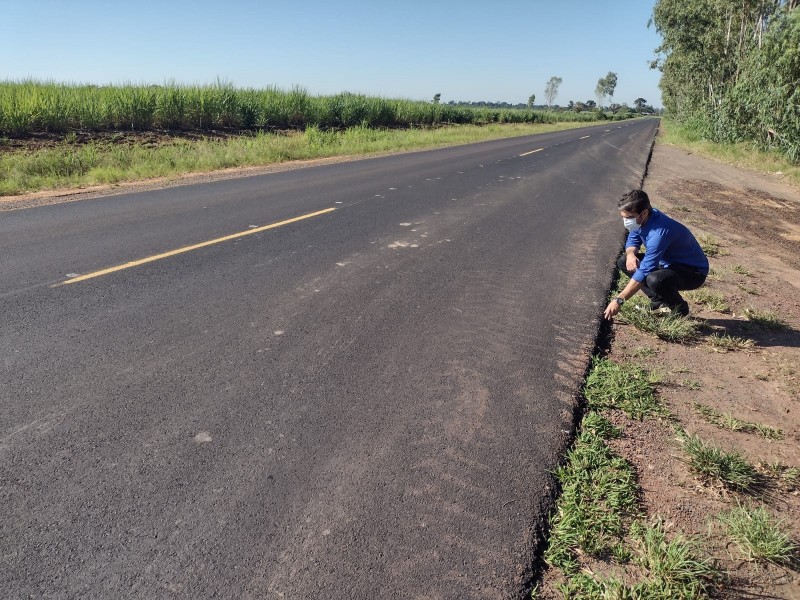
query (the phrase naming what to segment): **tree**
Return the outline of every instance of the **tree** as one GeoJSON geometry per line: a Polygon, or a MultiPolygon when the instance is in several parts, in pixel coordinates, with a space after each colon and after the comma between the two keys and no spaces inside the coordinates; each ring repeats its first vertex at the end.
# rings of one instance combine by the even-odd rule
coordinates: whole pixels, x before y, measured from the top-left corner
{"type": "Polygon", "coordinates": [[[656,0],[651,21],[663,40],[651,65],[661,71],[660,85],[665,111],[677,121],[688,124],[700,136],[713,141],[731,142],[753,140],[765,148],[777,146],[794,160],[800,160],[800,131],[797,108],[800,97],[797,82],[800,76],[800,2],[793,0],[743,0],[739,2],[716,0],[656,0]]]}
{"type": "Polygon", "coordinates": [[[643,98],[640,97],[635,100],[634,103],[637,112],[639,113],[643,112],[644,108],[647,104],[647,100],[643,98]]]}
{"type": "Polygon", "coordinates": [[[527,105],[529,109],[532,109],[534,105],[535,99],[535,94],[531,94],[528,100],[528,101],[527,105]]]}
{"type": "Polygon", "coordinates": [[[588,101],[584,104],[587,108],[588,109],[594,109],[597,105],[597,103],[593,100],[586,100],[588,101]]]}
{"type": "Polygon", "coordinates": [[[438,104],[440,103],[441,95],[440,93],[436,93],[433,98],[433,102],[434,104],[438,104]]]}
{"type": "Polygon", "coordinates": [[[601,109],[606,97],[612,98],[617,84],[617,74],[613,72],[609,71],[607,75],[599,79],[595,90],[595,94],[598,100],[598,104],[601,109]]]}
{"type": "Polygon", "coordinates": [[[545,92],[545,97],[547,101],[548,108],[550,108],[558,94],[558,89],[563,81],[561,77],[554,76],[549,79],[546,85],[545,92]]]}

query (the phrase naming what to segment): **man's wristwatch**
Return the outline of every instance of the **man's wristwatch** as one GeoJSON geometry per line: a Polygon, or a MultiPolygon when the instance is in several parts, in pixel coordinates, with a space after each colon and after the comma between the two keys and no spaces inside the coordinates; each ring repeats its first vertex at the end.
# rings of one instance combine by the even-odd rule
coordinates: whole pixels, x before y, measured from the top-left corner
{"type": "Polygon", "coordinates": [[[626,300],[620,297],[616,297],[615,300],[617,304],[621,306],[624,304],[625,301],[626,300]]]}

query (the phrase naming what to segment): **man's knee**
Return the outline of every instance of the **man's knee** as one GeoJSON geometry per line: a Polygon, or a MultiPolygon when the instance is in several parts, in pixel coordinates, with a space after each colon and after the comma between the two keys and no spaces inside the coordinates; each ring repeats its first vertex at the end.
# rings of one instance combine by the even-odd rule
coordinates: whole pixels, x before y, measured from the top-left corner
{"type": "Polygon", "coordinates": [[[630,274],[630,270],[629,272],[626,265],[626,258],[627,260],[626,254],[623,254],[623,255],[619,257],[616,264],[617,264],[617,269],[623,272],[630,274]]]}

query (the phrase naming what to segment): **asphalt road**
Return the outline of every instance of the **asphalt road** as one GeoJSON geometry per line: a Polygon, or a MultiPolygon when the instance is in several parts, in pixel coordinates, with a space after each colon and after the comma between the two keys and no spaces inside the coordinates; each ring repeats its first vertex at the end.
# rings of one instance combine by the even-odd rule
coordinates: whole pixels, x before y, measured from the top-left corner
{"type": "Polygon", "coordinates": [[[551,494],[549,475],[570,436],[575,396],[589,356],[623,230],[614,206],[619,195],[640,184],[658,121],[643,120],[197,185],[0,213],[0,593],[3,598],[519,598],[528,588],[539,524],[551,494]],[[225,240],[80,281],[79,276],[228,236],[225,240]]]}

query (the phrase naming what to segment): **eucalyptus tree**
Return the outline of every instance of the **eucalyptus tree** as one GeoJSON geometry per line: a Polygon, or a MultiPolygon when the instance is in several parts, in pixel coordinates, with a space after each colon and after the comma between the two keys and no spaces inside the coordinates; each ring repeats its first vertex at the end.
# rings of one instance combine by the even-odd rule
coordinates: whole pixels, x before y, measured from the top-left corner
{"type": "Polygon", "coordinates": [[[562,77],[552,76],[548,81],[546,85],[545,92],[545,97],[547,101],[548,108],[550,108],[558,94],[558,89],[563,81],[562,77]]]}

